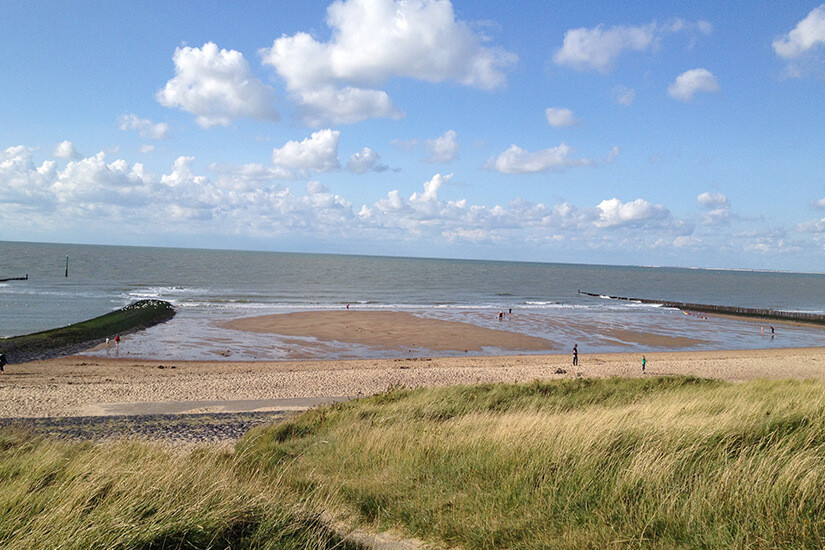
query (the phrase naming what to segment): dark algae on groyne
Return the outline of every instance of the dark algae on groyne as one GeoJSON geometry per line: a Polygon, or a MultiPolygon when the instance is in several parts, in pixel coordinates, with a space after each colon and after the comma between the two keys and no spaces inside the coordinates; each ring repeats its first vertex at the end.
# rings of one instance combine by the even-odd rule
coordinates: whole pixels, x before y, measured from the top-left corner
{"type": "Polygon", "coordinates": [[[117,335],[135,332],[167,321],[175,316],[175,310],[170,303],[160,300],[140,300],[121,309],[96,318],[63,327],[31,334],[0,339],[0,353],[4,353],[10,363],[17,363],[60,356],[80,352],[117,335]]]}
{"type": "Polygon", "coordinates": [[[652,304],[659,304],[668,307],[705,313],[713,313],[725,315],[733,315],[758,319],[791,321],[814,324],[825,325],[825,315],[821,314],[778,310],[703,304],[641,298],[632,298],[599,294],[578,290],[579,295],[595,297],[605,297],[610,299],[652,304]]]}

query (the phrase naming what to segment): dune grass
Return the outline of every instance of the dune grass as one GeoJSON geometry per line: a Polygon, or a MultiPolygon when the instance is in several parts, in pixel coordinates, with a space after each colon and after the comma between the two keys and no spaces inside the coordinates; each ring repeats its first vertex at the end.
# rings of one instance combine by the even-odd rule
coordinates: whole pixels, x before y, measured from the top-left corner
{"type": "Polygon", "coordinates": [[[320,520],[320,515],[297,503],[284,501],[276,477],[239,467],[231,454],[214,449],[201,448],[187,457],[155,445],[126,441],[105,444],[69,443],[43,439],[9,428],[0,431],[0,548],[7,549],[220,549],[283,549],[338,548],[344,550],[357,548],[328,529],[320,520]]]}
{"type": "Polygon", "coordinates": [[[736,384],[690,378],[650,378],[646,379],[591,379],[419,389],[394,388],[373,397],[312,410],[281,423],[251,430],[231,452],[205,447],[185,455],[147,444],[126,441],[105,444],[71,443],[42,439],[13,430],[0,430],[0,548],[356,548],[328,528],[329,519],[375,531],[390,529],[443,547],[475,549],[528,548],[719,548],[825,548],[825,381],[759,381],[736,384]]]}
{"type": "Polygon", "coordinates": [[[284,424],[251,431],[237,448],[254,466],[289,469],[284,478],[299,496],[338,503],[341,516],[377,529],[396,528],[411,536],[465,548],[825,548],[825,385],[821,382],[755,382],[737,385],[689,378],[577,380],[516,385],[488,385],[420,390],[397,389],[371,398],[309,413],[284,424]]]}

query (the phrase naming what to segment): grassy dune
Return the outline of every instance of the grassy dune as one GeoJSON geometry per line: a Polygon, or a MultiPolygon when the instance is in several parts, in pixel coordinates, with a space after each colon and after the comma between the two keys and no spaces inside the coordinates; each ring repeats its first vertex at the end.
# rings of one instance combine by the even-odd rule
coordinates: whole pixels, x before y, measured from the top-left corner
{"type": "Polygon", "coordinates": [[[390,529],[446,547],[477,548],[825,548],[825,383],[818,381],[763,381],[735,384],[687,378],[566,380],[560,382],[466,386],[415,390],[393,389],[374,397],[310,411],[284,423],[253,429],[231,453],[203,448],[185,457],[149,445],[127,442],[102,445],[59,443],[9,431],[0,434],[0,548],[347,548],[319,519],[322,509],[343,523],[379,530],[390,529]]]}
{"type": "Polygon", "coordinates": [[[258,465],[289,469],[284,478],[298,494],[336,503],[342,516],[380,529],[396,527],[413,536],[466,548],[820,548],[825,546],[825,390],[822,382],[757,382],[737,385],[685,378],[592,380],[393,391],[372,398],[306,414],[292,422],[252,432],[238,447],[258,465]]]}
{"type": "Polygon", "coordinates": [[[254,548],[285,549],[324,548],[355,549],[354,545],[344,542],[321,523],[318,515],[297,503],[284,502],[276,476],[240,466],[231,454],[203,448],[186,457],[155,445],[126,441],[99,445],[49,441],[9,429],[0,431],[0,549],[146,549],[254,548]]]}

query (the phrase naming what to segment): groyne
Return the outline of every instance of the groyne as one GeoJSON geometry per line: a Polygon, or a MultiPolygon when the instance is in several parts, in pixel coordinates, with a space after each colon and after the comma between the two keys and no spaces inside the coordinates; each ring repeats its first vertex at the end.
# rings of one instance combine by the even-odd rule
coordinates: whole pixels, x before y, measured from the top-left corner
{"type": "Polygon", "coordinates": [[[176,314],[171,303],[159,300],[141,300],[116,311],[92,319],[67,326],[31,334],[0,339],[0,352],[5,354],[9,363],[17,363],[72,354],[88,349],[114,336],[138,331],[169,320],[176,314]]]}
{"type": "Polygon", "coordinates": [[[717,305],[701,304],[673,301],[614,296],[578,290],[578,294],[592,297],[605,298],[651,304],[658,304],[668,307],[705,313],[729,315],[758,319],[788,321],[825,325],[825,315],[813,313],[786,311],[779,310],[717,305]]]}

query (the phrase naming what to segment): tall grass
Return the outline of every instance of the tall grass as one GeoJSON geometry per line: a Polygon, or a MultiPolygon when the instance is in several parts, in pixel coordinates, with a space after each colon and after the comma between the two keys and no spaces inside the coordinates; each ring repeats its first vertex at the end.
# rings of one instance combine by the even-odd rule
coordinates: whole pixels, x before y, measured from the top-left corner
{"type": "Polygon", "coordinates": [[[275,478],[259,471],[239,468],[232,454],[203,448],[186,457],[151,444],[125,441],[111,444],[67,443],[47,440],[6,428],[0,432],[0,549],[123,549],[268,548],[272,549],[337,548],[356,548],[331,531],[320,521],[320,515],[299,503],[286,502],[275,478]]]}
{"type": "Polygon", "coordinates": [[[399,528],[412,536],[467,548],[825,548],[825,386],[822,382],[755,382],[738,385],[686,378],[570,381],[516,385],[488,385],[419,390],[394,389],[376,397],[312,412],[287,423],[251,432],[238,446],[239,455],[251,466],[287,471],[283,478],[298,496],[339,503],[338,514],[376,529],[399,528]]]}
{"type": "Polygon", "coordinates": [[[688,378],[652,378],[555,381],[410,390],[395,388],[374,397],[313,410],[282,423],[251,430],[232,452],[203,447],[187,455],[133,440],[103,444],[55,442],[11,429],[0,430],[0,548],[137,548],[355,548],[326,526],[329,518],[375,530],[392,529],[442,546],[475,549],[510,548],[749,548],[825,548],[825,381],[762,381],[734,384],[688,378]]]}

